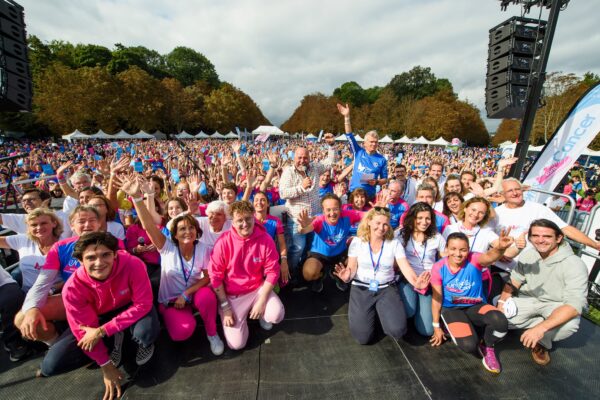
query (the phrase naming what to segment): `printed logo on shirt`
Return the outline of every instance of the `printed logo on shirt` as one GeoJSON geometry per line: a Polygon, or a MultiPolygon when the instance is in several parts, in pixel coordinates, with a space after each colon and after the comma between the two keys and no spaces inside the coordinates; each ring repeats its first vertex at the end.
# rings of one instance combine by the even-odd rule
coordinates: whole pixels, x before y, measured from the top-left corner
{"type": "Polygon", "coordinates": [[[34,266],[34,269],[37,270],[41,270],[42,266],[43,265],[40,265],[37,261],[34,266]]]}
{"type": "Polygon", "coordinates": [[[359,162],[358,168],[357,168],[359,172],[364,173],[366,170],[367,172],[367,167],[363,165],[359,162]]]}
{"type": "Polygon", "coordinates": [[[261,258],[259,257],[253,257],[252,259],[254,263],[258,263],[261,262],[261,258]]]}
{"type": "Polygon", "coordinates": [[[123,296],[124,295],[125,295],[130,291],[129,288],[126,288],[124,289],[120,291],[119,290],[119,294],[123,296]]]}
{"type": "Polygon", "coordinates": [[[332,236],[328,236],[324,241],[325,243],[329,245],[334,246],[341,242],[345,237],[345,236],[344,232],[341,232],[337,234],[332,236]]]}
{"type": "Polygon", "coordinates": [[[464,281],[450,282],[446,285],[446,287],[450,292],[457,293],[461,293],[469,290],[474,286],[473,282],[466,280],[462,280],[464,281]]]}

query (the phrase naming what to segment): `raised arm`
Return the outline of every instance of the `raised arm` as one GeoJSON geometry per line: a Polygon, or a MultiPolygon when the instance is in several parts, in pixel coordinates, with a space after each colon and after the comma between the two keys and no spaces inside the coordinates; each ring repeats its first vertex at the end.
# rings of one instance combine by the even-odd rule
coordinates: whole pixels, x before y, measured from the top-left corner
{"type": "Polygon", "coordinates": [[[148,234],[152,242],[159,251],[164,247],[166,238],[162,232],[157,227],[148,209],[144,203],[139,181],[140,177],[130,176],[125,178],[123,183],[122,190],[124,191],[133,198],[133,202],[139,218],[142,225],[148,234]]]}
{"type": "Polygon", "coordinates": [[[75,163],[72,161],[68,161],[60,166],[56,171],[57,179],[63,193],[67,196],[77,199],[79,194],[68,184],[67,179],[65,173],[68,168],[75,163]]]}

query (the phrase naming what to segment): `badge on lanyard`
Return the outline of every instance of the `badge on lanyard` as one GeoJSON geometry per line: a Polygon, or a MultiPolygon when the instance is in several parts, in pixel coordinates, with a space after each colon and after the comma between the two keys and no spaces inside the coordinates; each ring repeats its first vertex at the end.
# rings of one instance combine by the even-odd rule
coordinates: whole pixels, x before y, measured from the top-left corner
{"type": "Polygon", "coordinates": [[[379,287],[379,282],[375,279],[371,279],[369,285],[369,291],[376,292],[378,291],[379,287]]]}
{"type": "Polygon", "coordinates": [[[369,242],[369,249],[372,263],[373,267],[373,279],[370,280],[369,287],[369,291],[376,292],[378,291],[379,287],[379,283],[377,279],[376,278],[376,274],[379,268],[381,259],[383,253],[385,242],[385,240],[382,244],[377,262],[377,263],[374,262],[372,249],[369,242]]]}

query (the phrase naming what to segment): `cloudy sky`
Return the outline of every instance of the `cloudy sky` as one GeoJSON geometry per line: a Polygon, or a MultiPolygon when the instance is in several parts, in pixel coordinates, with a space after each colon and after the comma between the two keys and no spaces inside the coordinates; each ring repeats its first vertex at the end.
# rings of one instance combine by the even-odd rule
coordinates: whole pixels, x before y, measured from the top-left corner
{"type": "MultiPolygon", "coordinates": [[[[321,92],[328,95],[343,82],[354,80],[364,87],[387,85],[392,77],[417,65],[430,67],[438,78],[448,78],[461,99],[467,99],[483,110],[488,36],[489,28],[521,12],[520,6],[513,5],[502,13],[498,0],[266,0],[47,0],[17,0],[25,9],[28,33],[36,35],[46,42],[56,39],[72,42],[100,44],[112,49],[116,43],[132,46],[141,45],[165,54],[177,46],[188,46],[206,55],[215,66],[221,79],[230,82],[250,95],[268,118],[277,126],[285,121],[308,93],[321,92]]],[[[547,71],[561,71],[582,74],[587,71],[600,72],[600,30],[597,19],[597,1],[573,0],[560,15],[547,71]]],[[[489,130],[494,131],[498,121],[484,119],[489,130]]],[[[527,17],[538,19],[539,10],[536,6],[527,17]]],[[[541,18],[548,18],[546,9],[541,18]]]]}

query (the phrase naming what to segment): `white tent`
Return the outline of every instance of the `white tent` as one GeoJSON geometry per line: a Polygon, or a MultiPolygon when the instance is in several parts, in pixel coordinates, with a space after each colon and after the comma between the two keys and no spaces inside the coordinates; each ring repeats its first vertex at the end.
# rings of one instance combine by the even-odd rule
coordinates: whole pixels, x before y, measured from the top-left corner
{"type": "Polygon", "coordinates": [[[153,135],[146,132],[142,130],[139,131],[139,132],[133,135],[134,138],[139,139],[154,139],[155,137],[153,135]]]}
{"type": "Polygon", "coordinates": [[[225,135],[225,138],[228,139],[238,139],[238,135],[231,131],[229,133],[225,135]]]}
{"type": "Polygon", "coordinates": [[[357,142],[364,142],[364,139],[358,135],[355,135],[355,138],[357,142]]]}
{"type": "Polygon", "coordinates": [[[201,131],[199,133],[195,135],[195,138],[201,138],[199,139],[205,138],[209,138],[209,134],[208,136],[205,132],[201,131]]]}
{"type": "Polygon", "coordinates": [[[514,144],[514,143],[510,141],[506,141],[502,143],[497,146],[501,148],[506,147],[513,146],[514,144]]]}
{"type": "Polygon", "coordinates": [[[113,136],[106,133],[102,130],[101,129],[96,133],[94,134],[89,136],[90,140],[91,138],[96,139],[112,139],[113,137],[113,136]]]}
{"type": "Polygon", "coordinates": [[[381,139],[380,138],[379,143],[394,143],[394,141],[388,134],[381,139]]]}
{"type": "Polygon", "coordinates": [[[395,143],[399,143],[408,144],[413,143],[412,139],[405,135],[399,139],[396,140],[395,143]]]}
{"type": "Polygon", "coordinates": [[[311,133],[310,133],[304,137],[306,138],[304,139],[309,140],[316,140],[317,138],[316,136],[311,133]]]}
{"type": "Polygon", "coordinates": [[[422,136],[420,136],[420,137],[416,139],[411,143],[416,144],[427,145],[431,143],[428,140],[422,136]]]}
{"type": "Polygon", "coordinates": [[[111,136],[111,139],[134,139],[134,137],[123,130],[121,130],[116,134],[111,136]]]}
{"type": "Polygon", "coordinates": [[[66,140],[83,139],[87,139],[91,137],[87,135],[76,129],[76,130],[69,134],[65,135],[64,135],[61,137],[66,140]]]}
{"type": "Polygon", "coordinates": [[[167,138],[166,134],[162,133],[161,131],[157,130],[153,135],[154,138],[159,139],[165,139],[167,138]]]}
{"type": "Polygon", "coordinates": [[[284,132],[280,129],[274,126],[260,126],[251,132],[253,135],[268,134],[271,136],[283,136],[284,132]]]}
{"type": "Polygon", "coordinates": [[[443,137],[439,137],[439,138],[435,140],[430,142],[429,144],[432,145],[446,146],[450,145],[450,142],[446,141],[443,137]]]}
{"type": "Polygon", "coordinates": [[[214,133],[210,136],[210,138],[215,139],[225,139],[225,136],[218,132],[219,131],[214,131],[216,132],[214,133]]]}
{"type": "Polygon", "coordinates": [[[194,136],[190,134],[185,131],[182,131],[182,132],[174,136],[178,139],[194,139],[194,136]]]}
{"type": "Polygon", "coordinates": [[[348,140],[346,136],[347,135],[341,135],[337,137],[336,136],[335,141],[346,141],[348,140]]]}

